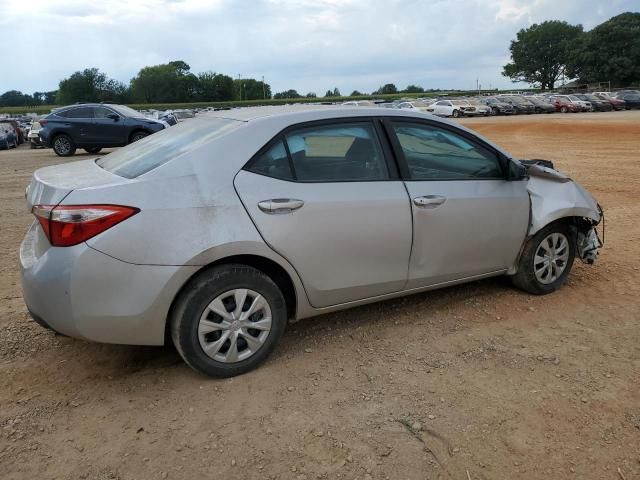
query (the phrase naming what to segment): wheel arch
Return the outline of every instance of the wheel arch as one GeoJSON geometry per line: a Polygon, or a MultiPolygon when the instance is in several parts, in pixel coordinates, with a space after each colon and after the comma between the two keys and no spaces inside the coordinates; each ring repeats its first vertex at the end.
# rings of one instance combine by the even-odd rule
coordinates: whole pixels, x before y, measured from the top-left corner
{"type": "Polygon", "coordinates": [[[258,254],[238,254],[223,257],[203,266],[189,277],[183,284],[174,296],[169,309],[165,323],[165,344],[172,342],[170,331],[171,326],[170,323],[174,309],[181,295],[189,285],[199,277],[206,274],[212,269],[221,265],[236,264],[246,265],[255,268],[263,273],[273,280],[281,291],[285,299],[288,320],[295,319],[300,306],[297,295],[298,291],[291,275],[284,267],[274,260],[258,254]]]}
{"type": "Polygon", "coordinates": [[[150,135],[154,133],[149,130],[142,127],[136,126],[137,127],[133,128],[129,134],[128,139],[128,143],[132,143],[132,139],[135,134],[138,133],[144,133],[148,135],[150,135]]]}

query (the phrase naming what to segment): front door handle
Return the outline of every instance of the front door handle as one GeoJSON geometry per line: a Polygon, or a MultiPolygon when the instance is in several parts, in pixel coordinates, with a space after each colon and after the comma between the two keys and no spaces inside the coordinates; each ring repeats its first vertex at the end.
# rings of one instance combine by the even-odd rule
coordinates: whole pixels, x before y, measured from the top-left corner
{"type": "Polygon", "coordinates": [[[295,199],[281,198],[277,198],[258,202],[258,206],[261,211],[268,214],[283,214],[290,213],[302,207],[305,203],[301,200],[295,199]]]}
{"type": "Polygon", "coordinates": [[[418,207],[426,209],[433,209],[445,203],[446,197],[438,195],[428,195],[424,196],[417,197],[413,199],[414,204],[418,207]]]}

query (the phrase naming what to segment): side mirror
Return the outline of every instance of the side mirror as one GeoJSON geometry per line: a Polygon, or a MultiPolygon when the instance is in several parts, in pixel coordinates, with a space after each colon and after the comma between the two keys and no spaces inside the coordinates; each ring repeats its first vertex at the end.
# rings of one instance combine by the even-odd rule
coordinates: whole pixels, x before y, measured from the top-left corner
{"type": "Polygon", "coordinates": [[[107,118],[109,118],[115,121],[118,121],[120,118],[120,116],[114,113],[112,113],[107,115],[107,118]]]}
{"type": "Polygon", "coordinates": [[[508,180],[515,181],[523,179],[527,177],[527,167],[519,162],[511,160],[510,159],[509,164],[508,180]]]}

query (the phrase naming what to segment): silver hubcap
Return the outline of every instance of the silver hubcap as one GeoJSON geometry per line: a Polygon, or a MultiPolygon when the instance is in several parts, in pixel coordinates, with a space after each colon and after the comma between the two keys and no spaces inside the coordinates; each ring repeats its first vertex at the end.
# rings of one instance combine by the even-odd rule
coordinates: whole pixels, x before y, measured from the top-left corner
{"type": "Polygon", "coordinates": [[[534,256],[534,270],[536,278],[541,284],[550,284],[557,280],[562,274],[566,268],[569,257],[569,243],[567,237],[561,233],[552,233],[543,239],[539,245],[534,256]]]}
{"type": "Polygon", "coordinates": [[[198,327],[198,335],[200,344],[203,350],[210,358],[223,363],[232,363],[244,360],[255,354],[262,346],[268,337],[271,328],[272,320],[271,309],[265,298],[256,292],[248,289],[234,289],[217,296],[205,309],[201,316],[198,327]]]}
{"type": "Polygon", "coordinates": [[[71,148],[71,147],[70,143],[68,139],[64,137],[58,137],[55,142],[56,148],[59,152],[65,154],[69,152],[71,148]]]}

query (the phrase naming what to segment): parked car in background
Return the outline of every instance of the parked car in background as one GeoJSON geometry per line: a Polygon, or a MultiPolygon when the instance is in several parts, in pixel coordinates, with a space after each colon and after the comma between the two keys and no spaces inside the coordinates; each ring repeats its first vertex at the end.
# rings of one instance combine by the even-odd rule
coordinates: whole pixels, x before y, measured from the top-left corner
{"type": "Polygon", "coordinates": [[[583,100],[576,96],[577,95],[571,94],[573,95],[567,95],[571,102],[580,106],[582,111],[585,112],[593,111],[594,108],[590,102],[588,101],[583,100]]]}
{"type": "Polygon", "coordinates": [[[465,110],[465,114],[469,114],[477,116],[488,116],[492,115],[492,109],[487,105],[476,98],[470,98],[466,99],[471,106],[476,109],[470,112],[466,111],[465,110]]]}
{"type": "Polygon", "coordinates": [[[501,95],[497,97],[503,101],[512,105],[516,113],[521,114],[531,114],[535,113],[535,105],[523,97],[518,95],[501,95]]]}
{"type": "Polygon", "coordinates": [[[103,148],[123,146],[135,142],[168,126],[166,122],[147,118],[142,114],[124,105],[106,104],[93,104],[89,103],[64,107],[57,109],[51,114],[40,120],[41,128],[39,135],[42,144],[47,147],[52,147],[55,153],[60,156],[70,156],[74,154],[77,148],[82,148],[89,153],[97,153],[103,148]]]}
{"type": "Polygon", "coordinates": [[[435,115],[447,117],[452,117],[456,118],[461,117],[475,109],[467,101],[454,99],[451,100],[448,99],[444,100],[440,100],[434,103],[427,108],[426,111],[435,115]]]}
{"type": "Polygon", "coordinates": [[[543,97],[531,96],[527,96],[527,100],[533,104],[535,113],[553,113],[556,111],[555,106],[550,103],[547,98],[543,97]]]}
{"type": "Polygon", "coordinates": [[[28,141],[31,149],[32,148],[44,147],[43,146],[40,140],[39,133],[42,127],[39,121],[34,121],[31,126],[31,128],[28,134],[28,141]]]}
{"type": "Polygon", "coordinates": [[[373,107],[376,105],[373,101],[369,100],[350,100],[352,101],[347,101],[342,103],[343,106],[358,107],[373,107]]]}
{"type": "Polygon", "coordinates": [[[592,111],[598,111],[596,112],[605,111],[612,111],[614,106],[608,101],[603,100],[591,94],[575,94],[574,96],[581,100],[585,101],[590,103],[592,111]]]}
{"type": "Polygon", "coordinates": [[[7,123],[0,123],[0,149],[4,149],[8,150],[11,148],[16,148],[18,145],[17,135],[11,124],[7,123]]]}
{"type": "Polygon", "coordinates": [[[627,110],[640,108],[640,94],[630,93],[626,93],[628,94],[623,94],[615,97],[625,102],[625,107],[627,110]]]}
{"type": "Polygon", "coordinates": [[[614,97],[606,95],[603,93],[595,93],[594,96],[602,100],[609,102],[614,110],[618,111],[620,110],[624,110],[626,106],[626,102],[624,100],[614,97]]]}
{"type": "Polygon", "coordinates": [[[408,101],[402,102],[397,105],[397,108],[416,111],[421,112],[428,113],[429,104],[425,102],[418,100],[408,101]]]}
{"type": "Polygon", "coordinates": [[[516,113],[512,105],[498,98],[494,97],[481,97],[480,101],[491,108],[493,115],[500,115],[498,114],[506,115],[510,115],[516,113]]]}
{"type": "Polygon", "coordinates": [[[554,95],[549,97],[557,112],[566,113],[577,113],[583,111],[583,107],[580,105],[572,101],[568,96],[564,95],[554,95]]]}
{"type": "Polygon", "coordinates": [[[624,96],[630,94],[640,95],[640,91],[638,90],[621,90],[616,92],[615,91],[615,96],[619,98],[624,96]]]}
{"type": "Polygon", "coordinates": [[[25,139],[24,134],[20,127],[20,125],[18,121],[13,119],[0,119],[0,123],[9,124],[12,126],[12,129],[16,136],[18,145],[24,143],[25,139]]]}
{"type": "Polygon", "coordinates": [[[24,300],[35,322],[67,335],[100,342],[157,345],[171,341],[187,364],[200,373],[223,378],[247,372],[264,362],[281,338],[289,319],[300,319],[377,301],[494,276],[509,275],[517,287],[537,296],[554,292],[566,282],[576,257],[593,264],[600,246],[595,228],[602,218],[602,209],[584,188],[546,163],[522,162],[470,130],[411,110],[373,108],[285,110],[267,117],[263,109],[238,109],[186,122],[103,157],[48,167],[35,171],[25,198],[35,218],[19,250],[24,300]]]}

